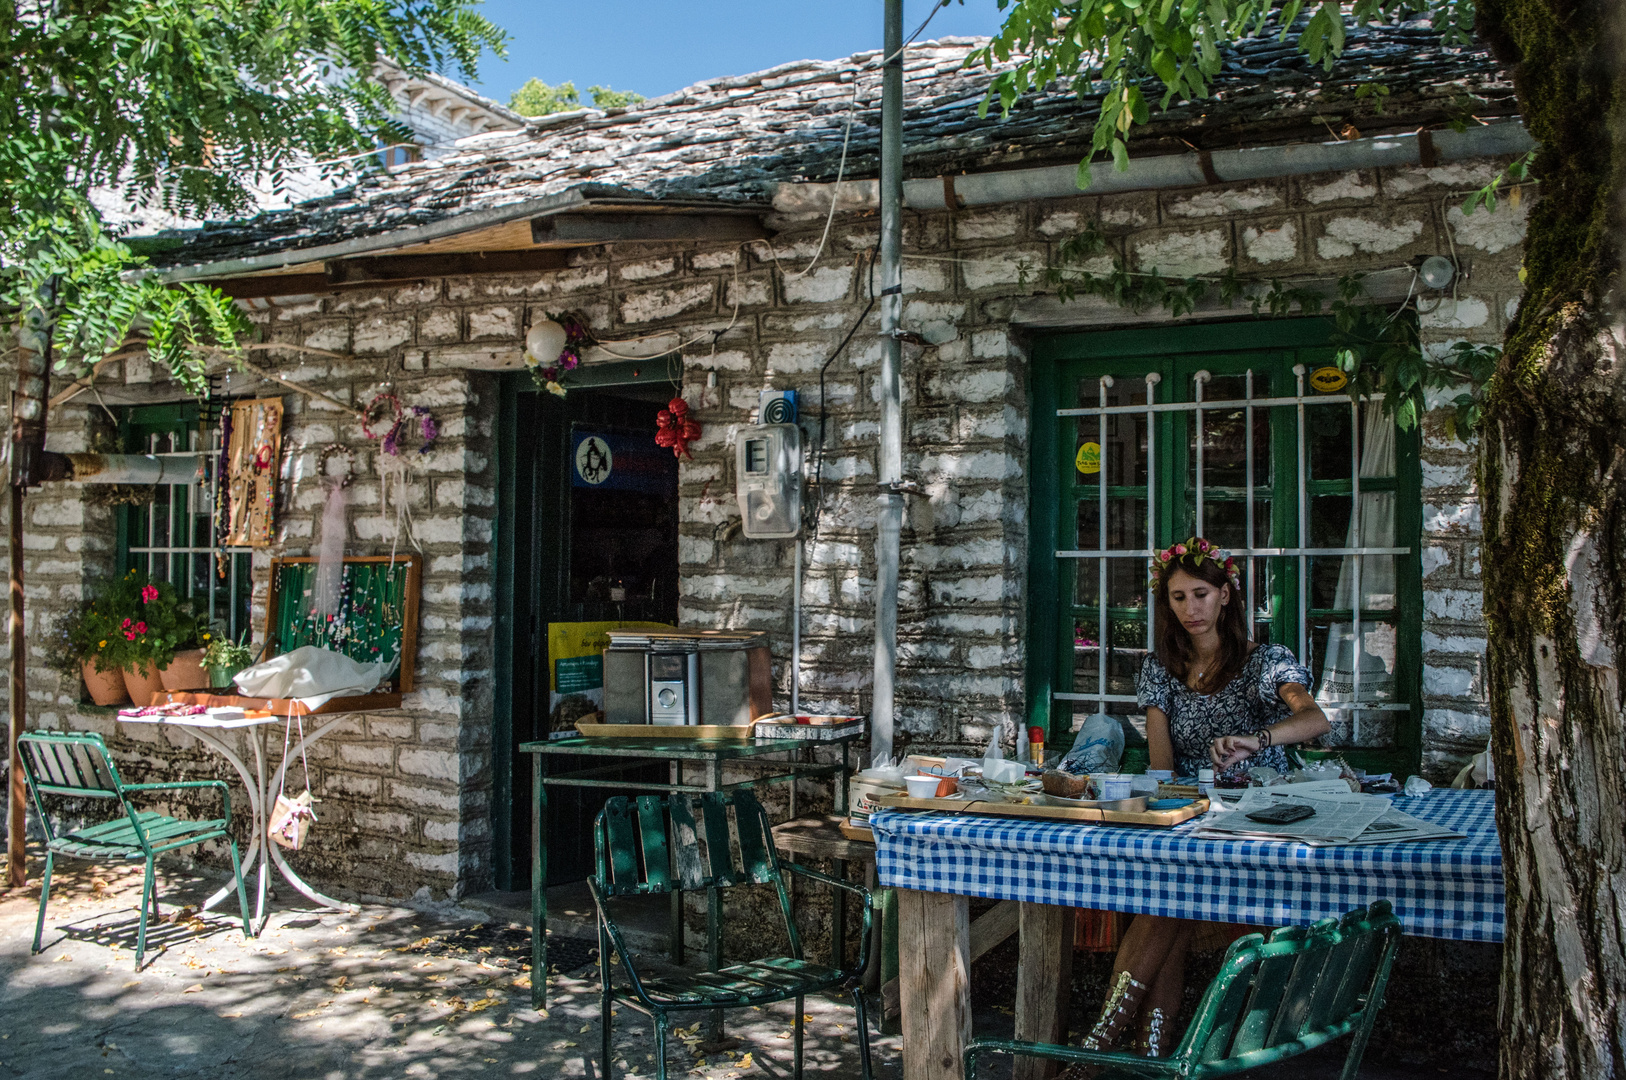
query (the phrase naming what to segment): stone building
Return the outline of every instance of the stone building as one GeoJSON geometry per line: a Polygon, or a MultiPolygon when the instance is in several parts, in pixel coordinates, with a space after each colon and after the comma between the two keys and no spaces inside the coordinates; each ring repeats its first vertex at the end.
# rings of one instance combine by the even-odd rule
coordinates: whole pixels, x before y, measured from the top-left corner
{"type": "MultiPolygon", "coordinates": [[[[1094,684],[1107,640],[1109,695],[1130,693],[1145,629],[1143,562],[1085,557],[1102,536],[1097,479],[1108,476],[1107,548],[1145,554],[1147,505],[1159,545],[1204,530],[1241,548],[1251,500],[1257,559],[1256,630],[1308,652],[1319,676],[1358,638],[1370,707],[1330,741],[1349,756],[1444,780],[1487,740],[1474,446],[1450,425],[1449,393],[1439,394],[1417,427],[1397,431],[1386,413],[1295,381],[1331,363],[1336,331],[1301,305],[1361,273],[1360,303],[1416,321],[1423,349],[1498,340],[1519,298],[1519,253],[1530,194],[1465,217],[1458,207],[1528,145],[1506,76],[1485,53],[1445,48],[1424,24],[1357,31],[1329,73],[1267,37],[1235,51],[1210,103],[1171,105],[1138,134],[1128,172],[1097,163],[1088,190],[1075,186],[1096,106],[1054,88],[978,118],[991,72],[962,66],[975,41],[950,39],[910,47],[906,58],[905,473],[913,482],[902,550],[897,727],[914,748],[969,749],[1040,723],[1061,743],[1087,712],[1132,713],[1094,684]],[[1084,269],[1211,281],[1188,313],[1059,292],[1045,274],[1081,232],[1096,238],[1084,269]],[[1365,557],[1368,596],[1352,604],[1350,556],[1298,553],[1355,547],[1404,549],[1365,557]],[[1190,401],[1197,392],[1238,403],[1209,413],[1200,459],[1190,401]],[[1452,260],[1451,284],[1430,290],[1415,269],[1429,255],[1452,260]],[[1146,461],[1145,394],[1155,394],[1156,463],[1146,461]],[[1366,526],[1350,521],[1357,474],[1365,485],[1366,526]],[[1247,371],[1261,404],[1245,439],[1247,371]],[[1242,299],[1219,299],[1227,274],[1242,282],[1242,299]],[[1123,412],[1067,417],[1102,400],[1123,412]],[[1293,310],[1269,314],[1272,287],[1293,310]],[[1096,597],[1107,582],[1107,635],[1096,597]],[[1248,444],[1259,472],[1242,481],[1248,444]]],[[[525,739],[547,728],[546,622],[606,616],[607,586],[637,593],[618,613],[770,633],[779,706],[789,704],[793,542],[744,539],[734,493],[735,441],[767,390],[796,390],[811,457],[801,605],[801,707],[867,712],[873,649],[878,323],[872,299],[880,86],[878,54],[711,81],[628,109],[583,110],[461,140],[455,153],[375,174],[325,200],[187,232],[161,257],[171,280],[209,280],[243,300],[267,346],[254,361],[343,403],[366,404],[385,386],[434,414],[441,436],[411,463],[409,539],[379,491],[377,449],[350,414],[239,371],[215,377],[215,395],[281,395],[286,406],[277,545],[251,551],[236,613],[259,627],[271,555],[310,553],[320,514],[317,451],[339,441],[355,454],[347,550],[364,555],[415,542],[426,557],[416,688],[402,709],[360,716],[311,761],[322,816],[318,842],[298,857],[316,881],[370,895],[458,894],[524,882],[525,739]],[[705,430],[677,469],[671,517],[622,522],[569,485],[571,430],[647,431],[666,396],[680,391],[705,430]],[[521,359],[528,326],[569,311],[597,338],[559,397],[541,390],[521,359]],[[643,529],[651,568],[616,568],[618,535],[643,529]]],[[[49,484],[27,497],[27,575],[31,628],[96,574],[152,556],[78,487],[49,484]]],[[[52,411],[50,448],[81,450],[97,429],[150,430],[183,395],[144,359],[103,366],[89,391],[52,411]]],[[[29,674],[32,723],[106,731],[133,768],[201,771],[216,767],[181,738],[132,734],[43,667],[37,647],[29,674]]]]}

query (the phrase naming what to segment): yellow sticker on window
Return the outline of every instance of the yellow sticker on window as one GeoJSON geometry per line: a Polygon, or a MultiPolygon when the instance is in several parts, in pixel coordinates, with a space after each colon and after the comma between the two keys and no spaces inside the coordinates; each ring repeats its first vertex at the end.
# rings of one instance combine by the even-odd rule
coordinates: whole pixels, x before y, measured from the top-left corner
{"type": "Polygon", "coordinates": [[[1094,442],[1086,442],[1080,446],[1075,461],[1077,472],[1084,474],[1098,474],[1101,470],[1101,453],[1099,444],[1094,442]]]}
{"type": "Polygon", "coordinates": [[[1343,389],[1348,384],[1348,376],[1339,368],[1331,366],[1326,366],[1314,370],[1309,377],[1309,382],[1314,389],[1323,393],[1332,393],[1343,389]]]}

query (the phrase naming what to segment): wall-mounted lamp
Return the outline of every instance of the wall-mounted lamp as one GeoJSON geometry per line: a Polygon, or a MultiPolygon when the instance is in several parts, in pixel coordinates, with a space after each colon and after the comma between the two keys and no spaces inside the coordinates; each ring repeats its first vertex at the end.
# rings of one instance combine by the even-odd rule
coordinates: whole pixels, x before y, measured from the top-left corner
{"type": "Polygon", "coordinates": [[[1451,259],[1437,254],[1424,259],[1418,269],[1419,276],[1426,287],[1433,290],[1442,290],[1450,286],[1457,274],[1457,268],[1451,259]]]}
{"type": "Polygon", "coordinates": [[[543,318],[530,327],[525,339],[527,353],[540,365],[545,367],[555,364],[558,360],[567,343],[567,332],[561,324],[551,319],[543,318]]]}

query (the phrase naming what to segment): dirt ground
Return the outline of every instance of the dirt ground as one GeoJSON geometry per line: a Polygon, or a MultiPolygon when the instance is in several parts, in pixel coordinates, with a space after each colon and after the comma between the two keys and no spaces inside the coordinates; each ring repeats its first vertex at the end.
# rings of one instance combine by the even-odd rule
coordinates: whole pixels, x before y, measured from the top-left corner
{"type": "MultiPolygon", "coordinates": [[[[0,891],[0,1077],[88,1078],[261,1077],[319,1080],[410,1077],[515,1076],[599,1078],[597,973],[586,947],[553,949],[583,966],[554,978],[545,1015],[530,1008],[527,930],[479,923],[479,914],[449,906],[438,912],[366,904],[354,915],[292,904],[285,888],[263,936],[245,942],[233,902],[200,918],[178,908],[208,894],[218,881],[173,869],[161,872],[160,909],[169,921],[149,929],[146,965],[133,970],[141,869],[110,870],[64,860],[55,873],[42,953],[30,955],[42,861],[33,859],[29,887],[0,891]]],[[[740,1046],[706,1056],[694,1026],[670,1043],[669,1076],[709,1080],[790,1076],[791,1004],[728,1012],[728,1033],[740,1046]]],[[[860,1076],[852,1007],[812,997],[805,1002],[807,1073],[834,1079],[860,1076]]],[[[642,1015],[624,1008],[615,1021],[616,1076],[654,1077],[652,1032],[642,1015]]],[[[899,1077],[897,1038],[872,1037],[879,1077],[899,1077]]]]}

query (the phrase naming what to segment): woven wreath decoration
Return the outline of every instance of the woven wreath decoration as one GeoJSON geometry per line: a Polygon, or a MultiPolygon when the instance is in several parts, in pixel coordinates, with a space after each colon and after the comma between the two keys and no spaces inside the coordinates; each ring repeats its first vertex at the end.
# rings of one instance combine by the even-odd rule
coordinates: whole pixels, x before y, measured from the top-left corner
{"type": "Polygon", "coordinates": [[[1236,561],[1229,552],[1205,539],[1192,536],[1161,551],[1151,560],[1152,575],[1148,584],[1152,587],[1157,587],[1179,558],[1190,555],[1194,564],[1200,566],[1206,558],[1221,564],[1233,588],[1241,591],[1240,574],[1236,561]]]}
{"type": "Polygon", "coordinates": [[[410,419],[416,419],[423,443],[418,450],[419,454],[427,453],[439,436],[438,425],[427,408],[420,406],[405,406],[393,392],[385,391],[374,396],[362,411],[361,424],[364,435],[371,440],[381,440],[381,448],[387,455],[400,456],[400,437],[408,427],[410,419]],[[390,426],[380,436],[373,426],[387,420],[390,426]]]}

